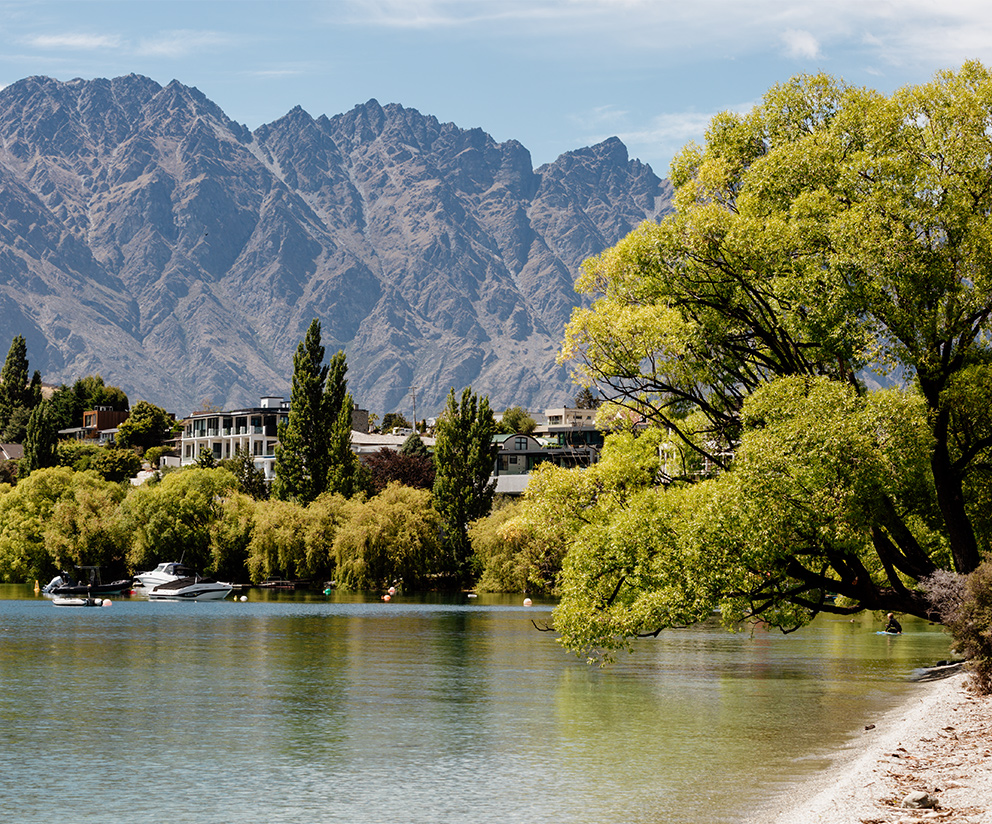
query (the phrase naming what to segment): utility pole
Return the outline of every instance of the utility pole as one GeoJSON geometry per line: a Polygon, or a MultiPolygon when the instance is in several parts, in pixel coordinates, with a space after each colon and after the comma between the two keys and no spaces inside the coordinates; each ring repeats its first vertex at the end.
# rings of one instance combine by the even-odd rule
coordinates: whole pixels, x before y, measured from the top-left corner
{"type": "Polygon", "coordinates": [[[410,386],[413,405],[413,428],[415,432],[418,431],[417,415],[416,410],[416,386],[410,386]]]}

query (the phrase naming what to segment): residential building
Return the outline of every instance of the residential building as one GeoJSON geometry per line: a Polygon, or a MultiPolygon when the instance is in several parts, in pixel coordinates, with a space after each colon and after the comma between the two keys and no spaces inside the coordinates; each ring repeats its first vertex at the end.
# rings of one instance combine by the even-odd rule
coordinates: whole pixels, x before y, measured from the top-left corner
{"type": "MultiPolygon", "coordinates": [[[[361,457],[366,455],[378,453],[381,449],[385,448],[398,452],[409,435],[393,434],[379,434],[360,431],[353,427],[351,435],[351,450],[361,457]]],[[[422,434],[421,440],[428,449],[432,451],[436,439],[422,434]]]]}
{"type": "MultiPolygon", "coordinates": [[[[256,468],[262,470],[268,482],[275,477],[275,449],[278,438],[279,421],[288,420],[290,402],[279,396],[261,397],[259,406],[228,411],[209,411],[192,413],[185,421],[179,450],[180,454],[179,465],[186,466],[196,462],[202,450],[207,450],[217,461],[233,458],[239,449],[244,450],[253,458],[256,468]]],[[[355,408],[352,415],[353,441],[362,432],[356,427],[368,427],[368,410],[355,408]]]]}
{"type": "Polygon", "coordinates": [[[497,450],[493,474],[498,494],[519,495],[525,490],[530,471],[542,462],[550,462],[563,468],[586,467],[597,461],[605,436],[596,426],[596,409],[559,408],[545,410],[546,421],[538,424],[533,436],[517,433],[509,435],[502,434],[493,437],[497,450]]]}
{"type": "Polygon", "coordinates": [[[13,460],[18,460],[22,459],[24,455],[23,450],[23,445],[19,444],[0,444],[0,461],[13,460]]]}
{"type": "Polygon", "coordinates": [[[256,467],[264,472],[266,480],[274,478],[275,448],[279,421],[288,419],[289,402],[278,396],[261,397],[259,406],[222,412],[216,411],[195,412],[185,419],[180,449],[180,465],[185,466],[196,462],[202,450],[206,450],[217,460],[231,459],[240,448],[252,456],[256,467]]]}
{"type": "Polygon", "coordinates": [[[92,440],[98,441],[101,446],[113,442],[118,426],[128,418],[130,412],[114,410],[110,407],[97,407],[96,409],[83,412],[83,426],[59,430],[59,437],[65,439],[92,440]]]}
{"type": "Polygon", "coordinates": [[[546,422],[538,424],[534,434],[547,440],[562,448],[569,447],[590,447],[599,450],[604,442],[604,433],[596,427],[597,409],[564,408],[545,409],[546,422]]]}

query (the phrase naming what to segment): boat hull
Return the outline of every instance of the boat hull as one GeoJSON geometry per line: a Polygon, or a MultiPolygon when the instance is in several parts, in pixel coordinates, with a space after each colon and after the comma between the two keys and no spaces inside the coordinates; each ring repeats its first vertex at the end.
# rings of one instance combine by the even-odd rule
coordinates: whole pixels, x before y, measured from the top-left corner
{"type": "Polygon", "coordinates": [[[89,585],[63,585],[49,590],[47,594],[59,596],[92,596],[119,595],[130,591],[132,587],[132,579],[124,579],[107,584],[89,585]]]}
{"type": "Polygon", "coordinates": [[[203,579],[185,578],[155,587],[147,596],[151,600],[184,601],[196,601],[223,600],[233,589],[232,585],[226,583],[203,579]]]}
{"type": "Polygon", "coordinates": [[[54,596],[52,600],[53,605],[59,607],[94,607],[103,605],[102,599],[61,596],[54,596]]]}

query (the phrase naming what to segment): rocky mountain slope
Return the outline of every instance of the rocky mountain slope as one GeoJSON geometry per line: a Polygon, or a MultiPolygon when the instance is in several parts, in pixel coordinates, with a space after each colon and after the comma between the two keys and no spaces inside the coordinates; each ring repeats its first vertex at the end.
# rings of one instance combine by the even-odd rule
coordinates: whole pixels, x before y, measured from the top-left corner
{"type": "Polygon", "coordinates": [[[495,410],[517,403],[535,410],[567,402],[576,392],[553,358],[576,297],[571,285],[582,261],[669,208],[669,187],[614,139],[566,154],[535,171],[528,151],[516,141],[497,143],[480,129],[465,130],[401,106],[368,102],[343,115],[314,118],[299,108],[251,133],[194,88],[132,76],[88,81],[30,77],[0,90],[0,347],[17,333],[26,336],[31,367],[55,383],[95,372],[126,390],[133,401],[144,398],[184,415],[207,398],[226,408],[255,403],[261,394],[288,394],[294,349],[314,316],[321,319],[328,354],[343,347],[348,355],[349,385],[358,405],[376,412],[411,411],[411,387],[416,387],[418,416],[439,410],[450,387],[487,393],[495,410]]]}

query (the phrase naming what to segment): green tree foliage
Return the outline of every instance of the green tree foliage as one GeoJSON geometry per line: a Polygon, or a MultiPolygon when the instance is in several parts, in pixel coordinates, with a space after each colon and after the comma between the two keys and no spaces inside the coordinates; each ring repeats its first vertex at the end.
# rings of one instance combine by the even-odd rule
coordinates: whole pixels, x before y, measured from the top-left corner
{"type": "Polygon", "coordinates": [[[7,419],[6,425],[0,432],[0,442],[7,443],[23,443],[26,438],[28,424],[32,410],[25,406],[19,406],[12,409],[7,419]]]}
{"type": "Polygon", "coordinates": [[[194,465],[201,469],[209,469],[216,468],[219,463],[212,450],[205,446],[201,446],[194,465]]]}
{"type": "Polygon", "coordinates": [[[290,408],[287,421],[279,423],[279,442],[276,447],[275,476],[272,487],[272,497],[282,501],[294,501],[304,506],[325,490],[328,456],[327,429],[323,411],[323,397],[328,368],[324,362],[324,348],[320,342],[321,334],[319,321],[314,319],[295,353],[290,408]]]}
{"type": "MultiPolygon", "coordinates": [[[[474,521],[468,528],[474,557],[481,570],[481,575],[476,586],[481,592],[549,592],[554,586],[549,587],[535,567],[535,556],[539,555],[538,545],[533,531],[522,516],[525,505],[523,501],[516,501],[496,509],[486,517],[474,521]]],[[[551,579],[558,574],[557,567],[551,579]]]]}
{"type": "MultiPolygon", "coordinates": [[[[704,147],[689,146],[672,165],[676,212],[659,224],[645,224],[585,267],[577,287],[594,299],[590,307],[574,312],[560,357],[573,362],[581,380],[605,386],[620,403],[665,427],[684,451],[697,453],[708,465],[726,469],[745,443],[748,399],[777,378],[827,379],[863,395],[868,391],[859,378],[865,367],[907,375],[918,390],[927,430],[923,443],[927,482],[907,489],[865,486],[863,478],[852,474],[850,495],[865,495],[861,525],[844,516],[853,537],[827,530],[818,553],[791,555],[791,586],[767,594],[767,612],[791,602],[801,615],[833,607],[816,599],[818,575],[835,582],[849,578],[850,545],[867,546],[874,561],[858,556],[869,573],[885,570],[884,581],[855,576],[866,589],[838,609],[875,608],[925,612],[920,598],[905,596],[920,573],[947,562],[960,573],[974,571],[990,541],[975,518],[988,485],[984,470],[992,440],[975,388],[989,359],[988,325],[992,304],[992,256],[987,217],[992,206],[992,134],[992,77],[982,65],[969,62],[958,73],[942,72],[929,84],[902,89],[890,97],[840,84],[825,76],[803,77],[775,87],[749,115],[720,114],[711,124],[704,147]]],[[[792,501],[772,496],[765,502],[786,510],[792,501]]],[[[734,500],[727,481],[719,486],[721,501],[734,500]]],[[[899,402],[904,421],[921,421],[899,402]]],[[[800,487],[785,485],[776,494],[795,493],[800,487]]],[[[787,394],[797,395],[797,384],[785,384],[787,394]]]]}
{"type": "Polygon", "coordinates": [[[247,565],[253,582],[257,583],[269,577],[296,578],[324,581],[332,579],[335,566],[333,543],[339,529],[360,507],[361,498],[349,500],[338,494],[324,493],[305,508],[295,503],[275,500],[258,502],[255,507],[254,529],[248,549],[247,565]]]}
{"type": "Polygon", "coordinates": [[[56,444],[56,456],[58,465],[69,467],[81,472],[91,468],[92,461],[101,454],[104,448],[91,441],[80,440],[72,438],[61,440],[56,444]]]}
{"type": "Polygon", "coordinates": [[[129,401],[126,393],[118,387],[106,386],[101,375],[81,377],[72,386],[62,385],[54,393],[51,400],[58,429],[82,426],[84,412],[103,407],[118,411],[129,411],[129,401]]]}
{"type": "Polygon", "coordinates": [[[37,469],[53,466],[58,462],[56,452],[57,432],[49,411],[48,403],[41,403],[33,409],[29,417],[24,445],[24,456],[21,461],[21,475],[25,475],[37,469]]]}
{"type": "Polygon", "coordinates": [[[279,500],[294,501],[305,506],[327,490],[350,497],[368,487],[357,458],[350,448],[351,419],[354,405],[346,387],[346,359],[343,351],[339,351],[328,364],[324,364],[324,348],[321,344],[321,328],[318,320],[314,318],[295,355],[290,411],[286,422],[280,423],[272,495],[279,500]]]}
{"type": "Polygon", "coordinates": [[[119,483],[134,477],[140,472],[142,465],[141,460],[132,450],[112,448],[103,448],[99,455],[94,456],[89,466],[106,480],[119,483]]]}
{"type": "Polygon", "coordinates": [[[249,549],[254,530],[255,499],[242,493],[236,491],[226,494],[221,501],[218,515],[210,524],[211,569],[219,579],[229,581],[239,581],[245,578],[248,565],[249,549]]]}
{"type": "Polygon", "coordinates": [[[221,517],[223,500],[232,490],[235,484],[233,476],[225,470],[189,468],[183,471],[165,474],[160,483],[134,488],[120,507],[122,525],[131,538],[128,561],[132,569],[139,569],[165,561],[183,559],[187,565],[205,571],[213,571],[214,557],[212,545],[213,523],[221,517]]]}
{"type": "Polygon", "coordinates": [[[530,416],[527,410],[518,406],[514,406],[506,409],[502,416],[499,426],[499,430],[507,434],[532,434],[536,428],[537,424],[533,417],[530,416]]]}
{"type": "Polygon", "coordinates": [[[338,494],[325,493],[316,499],[307,509],[308,518],[306,526],[306,563],[304,568],[308,577],[320,581],[329,581],[334,577],[336,566],[334,543],[338,532],[347,521],[358,509],[359,505],[364,499],[360,496],[349,500],[338,494]]]}
{"type": "Polygon", "coordinates": [[[222,500],[220,517],[212,523],[211,531],[212,565],[216,574],[226,580],[244,580],[247,573],[250,543],[254,533],[256,500],[250,496],[237,492],[232,492],[222,500]]]}
{"type": "Polygon", "coordinates": [[[269,577],[282,577],[293,579],[309,577],[306,546],[306,539],[308,523],[308,509],[294,502],[273,499],[256,503],[252,536],[248,548],[248,568],[251,579],[255,584],[269,577]]]}
{"type": "Polygon", "coordinates": [[[65,466],[37,470],[14,487],[0,487],[0,579],[11,583],[49,578],[57,569],[71,569],[73,565],[82,563],[112,566],[122,563],[127,534],[121,531],[115,519],[116,508],[125,493],[120,486],[105,481],[92,472],[77,473],[65,466]]]}
{"type": "Polygon", "coordinates": [[[337,532],[334,543],[338,587],[359,590],[381,589],[401,580],[406,587],[415,589],[429,587],[435,575],[442,570],[442,556],[440,540],[440,517],[430,505],[430,493],[425,490],[417,490],[394,483],[389,485],[381,494],[365,502],[355,501],[346,521],[337,532]]]}
{"type": "Polygon", "coordinates": [[[583,386],[573,400],[574,407],[580,409],[597,409],[601,404],[600,399],[595,396],[589,387],[583,386]]]}
{"type": "Polygon", "coordinates": [[[340,350],[330,361],[324,400],[324,413],[328,428],[328,470],[325,491],[349,497],[371,491],[371,484],[367,471],[351,448],[351,428],[354,409],[353,399],[346,389],[347,384],[345,378],[347,370],[344,352],[340,350]]]}
{"type": "Polygon", "coordinates": [[[382,421],[381,431],[385,434],[391,434],[395,428],[411,429],[412,425],[401,413],[395,412],[384,413],[382,421]]]}
{"type": "Polygon", "coordinates": [[[445,409],[437,423],[435,449],[436,475],[433,488],[433,501],[444,526],[452,570],[461,582],[467,582],[471,574],[470,544],[467,531],[469,523],[488,514],[492,506],[494,487],[491,477],[495,453],[492,440],[497,428],[486,396],[481,400],[467,387],[457,401],[453,388],[449,393],[445,409]]]}
{"type": "Polygon", "coordinates": [[[150,448],[162,445],[172,432],[174,421],[165,410],[147,401],[138,401],[130,411],[128,418],[119,425],[116,440],[121,447],[133,447],[143,452],[150,448]]]}
{"type": "Polygon", "coordinates": [[[429,458],[431,454],[417,432],[413,432],[404,441],[399,450],[399,454],[406,456],[417,456],[429,458]]]}
{"type": "Polygon", "coordinates": [[[17,335],[13,339],[0,374],[0,432],[6,428],[15,409],[33,407],[32,396],[29,384],[29,369],[26,342],[23,336],[17,335]]]}
{"type": "Polygon", "coordinates": [[[268,496],[268,487],[266,483],[264,471],[256,467],[254,459],[246,448],[238,448],[232,458],[222,461],[220,465],[231,471],[236,480],[237,488],[240,492],[257,500],[265,500],[268,496]]]}
{"type": "Polygon", "coordinates": [[[163,446],[152,447],[146,450],[143,456],[144,461],[148,463],[153,470],[158,468],[161,458],[167,456],[174,454],[174,450],[171,447],[163,445],[163,446]]]}

